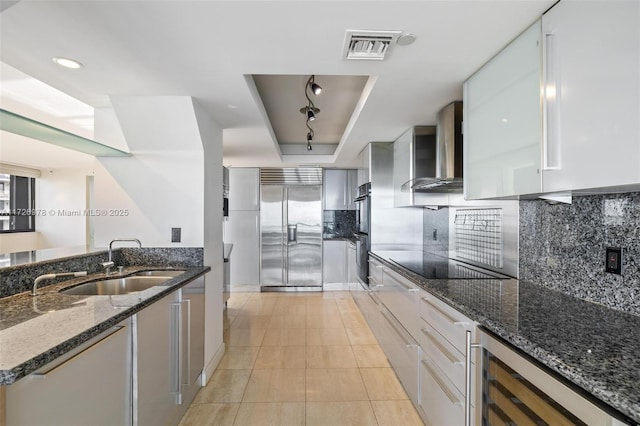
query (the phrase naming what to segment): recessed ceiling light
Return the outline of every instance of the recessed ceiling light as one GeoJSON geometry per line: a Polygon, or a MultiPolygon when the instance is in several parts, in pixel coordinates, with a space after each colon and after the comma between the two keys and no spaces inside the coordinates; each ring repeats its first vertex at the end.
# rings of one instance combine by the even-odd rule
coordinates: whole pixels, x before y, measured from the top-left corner
{"type": "Polygon", "coordinates": [[[236,109],[239,107],[236,105],[232,104],[228,104],[227,107],[229,109],[236,109]]]}
{"type": "Polygon", "coordinates": [[[52,59],[54,63],[55,63],[61,66],[72,69],[78,69],[83,67],[82,63],[72,59],[61,57],[53,57],[52,59]]]}

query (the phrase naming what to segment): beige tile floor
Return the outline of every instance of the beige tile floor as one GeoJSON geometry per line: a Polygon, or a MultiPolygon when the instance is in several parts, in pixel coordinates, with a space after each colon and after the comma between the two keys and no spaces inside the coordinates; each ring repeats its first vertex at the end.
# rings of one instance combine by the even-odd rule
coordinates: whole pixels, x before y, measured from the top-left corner
{"type": "Polygon", "coordinates": [[[407,426],[423,424],[355,303],[348,292],[326,292],[322,293],[233,293],[224,316],[224,340],[227,351],[207,386],[201,389],[181,422],[180,426],[221,425],[331,425],[377,425],[407,426]]]}

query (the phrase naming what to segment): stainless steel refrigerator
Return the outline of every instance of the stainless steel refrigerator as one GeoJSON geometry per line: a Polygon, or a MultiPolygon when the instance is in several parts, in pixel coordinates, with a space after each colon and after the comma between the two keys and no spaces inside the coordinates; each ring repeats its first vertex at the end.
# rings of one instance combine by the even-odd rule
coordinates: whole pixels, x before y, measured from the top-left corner
{"type": "Polygon", "coordinates": [[[261,286],[263,291],[276,290],[322,290],[322,207],[321,203],[322,185],[269,184],[261,186],[261,208],[260,213],[261,235],[261,286]]]}

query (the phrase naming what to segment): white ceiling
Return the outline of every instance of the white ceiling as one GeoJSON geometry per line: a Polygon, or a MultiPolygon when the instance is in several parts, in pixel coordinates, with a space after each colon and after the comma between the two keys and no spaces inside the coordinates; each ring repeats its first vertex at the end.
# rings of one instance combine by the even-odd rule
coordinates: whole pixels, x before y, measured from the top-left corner
{"type": "Polygon", "coordinates": [[[451,101],[462,98],[462,83],[472,73],[544,12],[555,0],[528,0],[318,1],[213,1],[22,1],[8,7],[3,1],[0,17],[0,60],[94,107],[109,106],[109,95],[192,95],[224,129],[224,163],[235,166],[279,166],[283,164],[265,117],[247,80],[251,74],[340,75],[376,76],[375,85],[329,166],[355,166],[357,153],[370,141],[393,140],[412,125],[434,124],[436,111],[451,101]],[[398,46],[386,61],[346,61],[340,58],[347,29],[400,30],[416,34],[416,42],[408,46],[398,46]],[[72,57],[85,64],[81,70],[69,70],[58,67],[50,60],[54,56],[72,57]]]}

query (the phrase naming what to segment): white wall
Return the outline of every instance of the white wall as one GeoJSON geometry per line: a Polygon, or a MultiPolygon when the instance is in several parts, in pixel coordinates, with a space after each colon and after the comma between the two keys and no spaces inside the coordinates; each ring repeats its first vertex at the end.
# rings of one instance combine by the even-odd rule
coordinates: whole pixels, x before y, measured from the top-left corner
{"type": "Polygon", "coordinates": [[[223,135],[222,130],[212,118],[207,115],[198,103],[194,101],[194,107],[204,150],[204,245],[205,249],[204,258],[205,265],[210,266],[212,270],[206,277],[205,328],[205,381],[209,379],[224,352],[222,315],[223,307],[222,295],[223,263],[222,216],[222,143],[223,135]]]}
{"type": "Polygon", "coordinates": [[[80,246],[86,244],[86,181],[87,171],[74,169],[53,169],[51,170],[43,170],[40,178],[36,179],[36,203],[37,209],[43,212],[47,212],[46,216],[41,215],[36,218],[36,229],[40,232],[39,249],[80,246]]]}
{"type": "Polygon", "coordinates": [[[96,141],[112,145],[121,135],[113,126],[119,126],[132,154],[129,158],[100,158],[95,171],[94,190],[95,210],[120,210],[127,212],[126,216],[95,216],[95,246],[106,246],[109,240],[117,236],[139,238],[145,246],[177,246],[204,247],[204,263],[212,269],[206,276],[205,311],[205,379],[209,378],[224,352],[222,318],[222,130],[192,98],[184,96],[150,96],[146,97],[112,97],[116,120],[110,110],[96,110],[96,141]],[[182,227],[182,244],[170,243],[170,227],[182,227]]]}
{"type": "Polygon", "coordinates": [[[83,169],[43,169],[41,177],[36,179],[36,208],[40,213],[36,218],[36,232],[29,232],[5,234],[0,234],[0,253],[7,253],[51,248],[72,247],[87,245],[86,230],[86,216],[84,215],[86,206],[86,177],[92,171],[83,169]]]}
{"type": "Polygon", "coordinates": [[[119,125],[133,156],[124,158],[101,157],[95,171],[94,191],[95,209],[107,215],[95,217],[95,246],[104,247],[114,237],[134,237],[140,239],[144,246],[171,246],[202,247],[204,243],[204,174],[203,151],[191,98],[186,96],[158,96],[128,97],[120,96],[111,98],[117,120],[98,118],[102,114],[110,114],[109,110],[96,110],[96,125],[95,136],[97,141],[112,145],[119,132],[111,126],[119,125]],[[182,239],[180,243],[171,243],[171,230],[174,226],[182,229],[182,239]]]}

